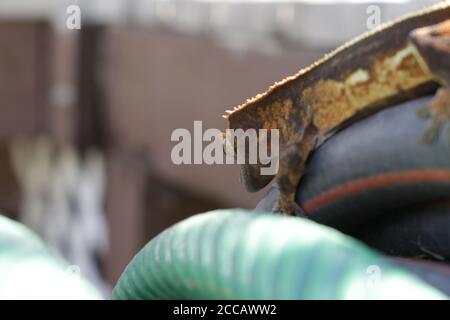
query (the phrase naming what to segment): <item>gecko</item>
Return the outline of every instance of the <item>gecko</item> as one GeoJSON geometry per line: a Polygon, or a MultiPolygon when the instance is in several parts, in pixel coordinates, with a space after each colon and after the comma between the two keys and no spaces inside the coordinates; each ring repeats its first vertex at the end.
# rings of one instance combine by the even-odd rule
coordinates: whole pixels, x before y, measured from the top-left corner
{"type": "MultiPolygon", "coordinates": [[[[263,166],[259,160],[256,164],[244,163],[241,167],[240,179],[247,191],[254,192],[260,190],[274,179],[279,188],[280,194],[271,211],[306,217],[306,212],[295,200],[296,190],[305,171],[305,164],[310,154],[333,134],[352,123],[378,111],[404,101],[435,92],[435,96],[425,108],[417,113],[430,118],[423,140],[430,141],[450,118],[450,1],[447,0],[381,25],[357,37],[331,52],[305,69],[273,85],[265,92],[230,110],[224,116],[227,120],[229,129],[256,129],[279,129],[278,171],[272,175],[262,175],[260,170],[263,166]]],[[[224,143],[235,138],[224,133],[224,143]]],[[[236,156],[235,149],[230,152],[236,156]]]]}

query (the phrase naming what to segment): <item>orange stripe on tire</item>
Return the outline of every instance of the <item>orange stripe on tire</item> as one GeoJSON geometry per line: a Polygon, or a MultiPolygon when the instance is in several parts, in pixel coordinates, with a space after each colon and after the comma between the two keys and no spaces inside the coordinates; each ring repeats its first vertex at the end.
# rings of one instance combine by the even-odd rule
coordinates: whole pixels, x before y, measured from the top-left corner
{"type": "Polygon", "coordinates": [[[347,198],[364,191],[383,188],[389,186],[416,183],[423,183],[450,182],[450,170],[442,169],[431,169],[427,170],[415,170],[384,174],[375,176],[352,181],[336,187],[325,192],[305,202],[302,206],[306,212],[314,212],[320,208],[342,199],[347,198]]]}

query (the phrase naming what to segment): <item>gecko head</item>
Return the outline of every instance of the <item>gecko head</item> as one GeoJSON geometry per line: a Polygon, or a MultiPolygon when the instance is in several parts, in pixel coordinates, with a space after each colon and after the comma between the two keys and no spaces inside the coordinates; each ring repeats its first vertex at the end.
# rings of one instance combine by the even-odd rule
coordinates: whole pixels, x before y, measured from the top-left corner
{"type": "Polygon", "coordinates": [[[226,154],[234,157],[241,166],[241,181],[248,191],[257,191],[269,183],[278,172],[280,136],[274,118],[278,118],[273,113],[274,109],[278,110],[278,105],[275,100],[280,95],[272,96],[280,84],[276,83],[265,92],[247,100],[244,104],[227,111],[226,117],[228,124],[227,132],[223,135],[224,147],[226,154]]]}
{"type": "Polygon", "coordinates": [[[438,24],[413,30],[410,34],[410,39],[417,49],[430,71],[437,76],[437,80],[443,84],[450,85],[450,20],[450,19],[438,24]]]}

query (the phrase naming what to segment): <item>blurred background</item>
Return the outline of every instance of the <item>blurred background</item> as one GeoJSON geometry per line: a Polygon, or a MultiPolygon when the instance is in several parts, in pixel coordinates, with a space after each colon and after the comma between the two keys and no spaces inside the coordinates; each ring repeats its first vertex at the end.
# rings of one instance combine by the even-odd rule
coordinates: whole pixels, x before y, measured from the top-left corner
{"type": "Polygon", "coordinates": [[[125,266],[140,248],[163,229],[192,214],[213,209],[234,207],[253,208],[266,190],[250,195],[239,183],[238,167],[227,165],[174,165],[169,157],[174,143],[170,139],[173,129],[185,128],[192,132],[194,120],[203,120],[203,128],[225,129],[224,111],[265,90],[268,86],[308,65],[328,50],[380,23],[438,1],[406,1],[260,0],[83,0],[0,0],[0,211],[5,215],[23,222],[45,239],[52,248],[76,267],[107,295],[125,266]],[[77,7],[81,21],[80,29],[76,25],[77,7]]]}

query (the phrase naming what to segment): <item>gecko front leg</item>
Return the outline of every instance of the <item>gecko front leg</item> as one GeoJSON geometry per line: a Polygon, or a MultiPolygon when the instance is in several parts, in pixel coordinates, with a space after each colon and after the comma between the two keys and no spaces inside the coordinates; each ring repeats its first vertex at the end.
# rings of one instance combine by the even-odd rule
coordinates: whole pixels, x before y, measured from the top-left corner
{"type": "Polygon", "coordinates": [[[300,180],[304,173],[306,162],[310,154],[315,148],[317,140],[317,130],[312,126],[307,128],[301,140],[289,143],[284,149],[280,155],[279,166],[279,170],[276,177],[276,182],[279,188],[280,194],[272,210],[275,212],[280,212],[287,215],[293,215],[306,217],[306,213],[301,206],[296,203],[295,198],[296,193],[300,180]]]}
{"type": "Polygon", "coordinates": [[[450,145],[450,87],[443,87],[439,88],[435,95],[427,106],[418,110],[418,115],[424,117],[429,118],[429,123],[422,137],[422,142],[426,144],[430,144],[434,142],[438,137],[442,129],[445,129],[444,136],[450,145]]]}
{"type": "Polygon", "coordinates": [[[436,81],[443,85],[437,92],[427,107],[417,111],[419,115],[430,118],[430,122],[422,138],[423,142],[430,143],[434,141],[440,133],[441,129],[445,126],[445,136],[450,143],[450,19],[439,24],[414,30],[410,36],[412,42],[416,47],[420,54],[424,69],[432,73],[436,81]]]}

